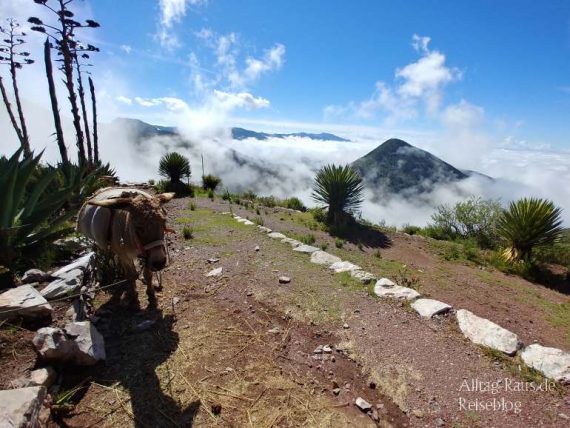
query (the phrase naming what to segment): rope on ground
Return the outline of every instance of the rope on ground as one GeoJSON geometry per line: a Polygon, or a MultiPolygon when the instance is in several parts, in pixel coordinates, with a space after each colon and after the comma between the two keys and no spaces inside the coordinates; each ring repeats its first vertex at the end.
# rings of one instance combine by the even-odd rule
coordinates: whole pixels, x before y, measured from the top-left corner
{"type": "MultiPolygon", "coordinates": [[[[15,312],[20,312],[36,307],[43,306],[47,304],[55,303],[82,296],[85,292],[80,292],[75,294],[56,299],[51,300],[45,303],[43,303],[27,306],[21,308],[17,308],[3,311],[0,311],[0,318],[2,318],[2,315],[15,312]]],[[[96,292],[104,290],[128,281],[128,280],[124,279],[105,286],[97,287],[88,291],[92,292],[96,292]]]]}

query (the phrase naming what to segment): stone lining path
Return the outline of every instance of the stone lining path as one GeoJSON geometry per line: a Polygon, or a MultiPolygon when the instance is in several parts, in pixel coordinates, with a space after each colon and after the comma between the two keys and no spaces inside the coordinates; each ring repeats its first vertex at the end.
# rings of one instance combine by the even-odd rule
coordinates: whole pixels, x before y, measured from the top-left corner
{"type": "MultiPolygon", "coordinates": [[[[570,354],[556,348],[543,347],[539,344],[532,344],[525,348],[517,335],[490,321],[480,317],[464,309],[458,309],[455,318],[463,335],[475,344],[481,345],[503,353],[512,357],[519,353],[523,362],[546,377],[562,383],[570,383],[570,354]]],[[[349,272],[353,278],[360,280],[364,284],[368,284],[376,278],[374,274],[360,270],[360,267],[331,254],[312,246],[306,245],[283,234],[258,225],[258,229],[266,233],[270,237],[292,245],[294,251],[309,254],[311,263],[325,265],[336,273],[349,272]]],[[[381,298],[392,298],[410,301],[410,305],[423,319],[429,319],[437,315],[453,311],[452,307],[446,303],[431,299],[422,298],[421,294],[413,289],[401,286],[386,278],[379,278],[374,287],[374,293],[381,298]]],[[[253,225],[253,222],[234,215],[234,219],[246,225],[253,225]]]]}

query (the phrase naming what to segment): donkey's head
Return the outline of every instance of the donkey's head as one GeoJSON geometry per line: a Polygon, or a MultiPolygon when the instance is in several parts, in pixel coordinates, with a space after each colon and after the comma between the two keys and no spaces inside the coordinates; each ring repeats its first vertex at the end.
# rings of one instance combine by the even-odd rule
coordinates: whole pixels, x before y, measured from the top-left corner
{"type": "Polygon", "coordinates": [[[166,213],[162,205],[170,200],[174,197],[174,193],[163,193],[151,198],[138,194],[128,194],[126,191],[121,197],[87,202],[93,205],[100,206],[112,209],[120,209],[128,212],[128,226],[130,233],[134,238],[139,256],[145,259],[146,266],[153,271],[160,271],[166,266],[167,260],[166,245],[164,240],[164,236],[166,228],[166,213]]]}

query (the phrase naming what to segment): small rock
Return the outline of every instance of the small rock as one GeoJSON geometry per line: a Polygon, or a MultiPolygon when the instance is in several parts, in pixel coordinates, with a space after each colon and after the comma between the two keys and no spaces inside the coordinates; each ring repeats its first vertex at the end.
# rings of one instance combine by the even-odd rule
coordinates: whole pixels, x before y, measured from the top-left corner
{"type": "Polygon", "coordinates": [[[30,285],[24,285],[8,290],[0,295],[0,319],[11,319],[20,316],[31,318],[41,318],[51,316],[53,310],[44,297],[34,288],[30,285]]]}
{"type": "Polygon", "coordinates": [[[206,276],[207,277],[217,277],[221,276],[223,271],[223,267],[219,267],[219,268],[214,269],[207,273],[206,276]]]}
{"type": "Polygon", "coordinates": [[[283,239],[287,238],[286,236],[280,233],[276,232],[269,232],[267,236],[274,239],[283,239]]]}
{"type": "Polygon", "coordinates": [[[558,416],[560,418],[566,420],[570,420],[570,416],[567,415],[563,413],[559,413],[558,416]]]}
{"type": "Polygon", "coordinates": [[[332,391],[334,395],[338,396],[339,395],[341,391],[340,388],[334,388],[332,391]]]}
{"type": "Polygon", "coordinates": [[[275,334],[279,334],[281,333],[281,329],[279,327],[275,327],[267,331],[268,333],[275,334]]]}
{"type": "Polygon", "coordinates": [[[355,405],[361,410],[365,412],[368,412],[372,408],[371,404],[367,402],[367,401],[360,397],[358,397],[355,401],[355,405]]]}
{"type": "Polygon", "coordinates": [[[351,277],[356,279],[360,281],[360,282],[364,284],[368,284],[377,278],[372,273],[363,271],[361,270],[351,270],[350,273],[351,277]]]}
{"type": "Polygon", "coordinates": [[[313,352],[315,354],[322,354],[323,352],[323,345],[319,345],[313,352]]]}
{"type": "Polygon", "coordinates": [[[222,405],[218,403],[214,403],[216,404],[212,404],[211,409],[211,410],[214,415],[218,415],[221,413],[222,409],[222,405]]]}
{"type": "Polygon", "coordinates": [[[206,261],[210,264],[213,264],[218,262],[221,260],[218,258],[211,258],[206,261]]]}
{"type": "Polygon", "coordinates": [[[445,425],[445,423],[443,419],[439,417],[435,419],[435,426],[438,428],[439,428],[445,425]]]}
{"type": "Polygon", "coordinates": [[[279,279],[279,283],[282,284],[287,284],[291,282],[291,278],[286,276],[280,276],[279,279]]]}
{"type": "Polygon", "coordinates": [[[344,323],[343,326],[344,329],[348,329],[349,327],[350,326],[346,323],[344,323]]]}
{"type": "Polygon", "coordinates": [[[531,344],[522,351],[521,356],[522,360],[529,366],[539,371],[546,376],[559,382],[570,384],[570,354],[556,348],[544,347],[538,344],[531,344]]]}
{"type": "Polygon", "coordinates": [[[259,253],[260,249],[259,245],[256,245],[254,249],[257,253],[258,251],[259,253]]]}
{"type": "Polygon", "coordinates": [[[42,368],[31,371],[30,376],[30,386],[43,386],[47,388],[51,387],[56,380],[57,374],[55,370],[52,367],[49,366],[42,368]]]}
{"type": "Polygon", "coordinates": [[[46,396],[46,388],[42,386],[34,386],[25,388],[6,390],[0,391],[0,427],[39,427],[41,424],[39,420],[40,413],[44,399],[46,396]]]}
{"type": "Polygon", "coordinates": [[[249,297],[253,295],[253,292],[250,291],[246,293],[246,297],[247,296],[249,297]]]}
{"type": "Polygon", "coordinates": [[[406,300],[413,300],[420,296],[418,292],[410,288],[406,287],[399,286],[395,284],[391,281],[385,278],[383,278],[376,282],[374,289],[375,294],[380,297],[386,297],[399,299],[406,300]]]}
{"type": "Polygon", "coordinates": [[[29,284],[37,282],[45,282],[51,278],[51,276],[43,271],[38,269],[30,269],[24,273],[21,279],[22,284],[29,284]]]}
{"type": "Polygon", "coordinates": [[[420,419],[423,418],[424,414],[421,410],[417,409],[414,409],[412,412],[415,417],[420,419]]]}
{"type": "Polygon", "coordinates": [[[269,233],[273,232],[272,231],[271,229],[260,225],[258,225],[257,228],[264,232],[269,233]]]}
{"type": "Polygon", "coordinates": [[[178,297],[173,297],[172,300],[173,305],[175,305],[179,303],[180,302],[180,298],[178,297]]]}
{"type": "Polygon", "coordinates": [[[51,299],[55,299],[69,295],[81,288],[83,284],[85,273],[85,269],[80,267],[59,274],[57,279],[53,281],[41,291],[42,296],[49,300],[51,299]]]}
{"type": "Polygon", "coordinates": [[[322,351],[325,353],[330,353],[328,354],[332,353],[332,349],[330,345],[325,345],[322,347],[322,351]]]}
{"type": "Polygon", "coordinates": [[[446,312],[451,311],[451,306],[447,304],[437,300],[424,298],[420,298],[411,304],[412,308],[416,310],[422,318],[429,319],[436,315],[446,312]]]}
{"type": "Polygon", "coordinates": [[[375,408],[374,410],[373,408],[371,418],[376,422],[378,422],[380,420],[378,412],[375,408]]]}

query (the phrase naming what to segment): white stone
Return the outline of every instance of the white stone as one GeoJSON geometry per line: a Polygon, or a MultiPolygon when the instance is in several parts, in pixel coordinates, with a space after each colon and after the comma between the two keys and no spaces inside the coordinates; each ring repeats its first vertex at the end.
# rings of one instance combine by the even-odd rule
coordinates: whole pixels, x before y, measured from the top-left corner
{"type": "Polygon", "coordinates": [[[30,386],[43,386],[47,388],[51,387],[56,380],[57,374],[55,370],[52,367],[49,366],[42,368],[31,371],[30,376],[30,386]]]}
{"type": "Polygon", "coordinates": [[[352,277],[360,281],[364,284],[368,284],[375,280],[377,278],[372,273],[363,271],[361,270],[353,270],[349,272],[351,276],[352,277]]]}
{"type": "Polygon", "coordinates": [[[457,311],[457,318],[460,329],[466,337],[476,344],[482,345],[505,353],[509,355],[514,355],[521,344],[517,335],[486,319],[477,316],[467,310],[461,309],[457,311]]]}
{"type": "Polygon", "coordinates": [[[221,276],[223,271],[223,267],[219,267],[219,268],[214,269],[207,273],[206,276],[209,277],[216,277],[221,276]]]}
{"type": "Polygon", "coordinates": [[[50,279],[50,275],[38,269],[30,269],[24,273],[21,280],[23,284],[28,284],[36,282],[42,282],[50,279]]]}
{"type": "Polygon", "coordinates": [[[451,306],[447,304],[437,300],[424,298],[420,298],[411,304],[412,308],[418,312],[420,316],[424,318],[429,319],[436,315],[449,311],[451,308],[451,306]]]}
{"type": "Polygon", "coordinates": [[[421,295],[418,292],[410,288],[396,285],[391,281],[385,278],[383,278],[376,282],[374,289],[375,294],[380,297],[386,297],[391,298],[402,299],[410,301],[416,299],[421,295]]]}
{"type": "Polygon", "coordinates": [[[84,269],[80,268],[76,268],[58,275],[58,279],[53,281],[41,291],[42,296],[49,300],[61,297],[69,296],[82,287],[85,273],[84,269]]]}
{"type": "Polygon", "coordinates": [[[247,220],[243,221],[243,224],[246,225],[254,225],[255,223],[251,221],[246,219],[247,220]]]}
{"type": "Polygon", "coordinates": [[[41,386],[30,387],[0,391],[0,427],[35,428],[40,426],[39,416],[42,405],[46,395],[46,388],[41,386]]]}
{"type": "Polygon", "coordinates": [[[93,266],[95,258],[95,252],[90,252],[81,257],[70,264],[63,267],[56,271],[51,274],[51,276],[56,277],[60,277],[67,272],[80,268],[86,270],[91,269],[93,266]]]}
{"type": "Polygon", "coordinates": [[[328,267],[333,270],[337,273],[355,271],[361,269],[360,267],[351,263],[347,261],[342,261],[334,263],[328,267]]]}
{"type": "Polygon", "coordinates": [[[78,365],[92,365],[106,358],[105,348],[103,336],[98,332],[94,325],[89,321],[84,321],[80,322],[74,322],[66,324],[65,329],[67,336],[71,338],[76,345],[75,355],[73,359],[73,362],[78,365]]]}
{"type": "Polygon", "coordinates": [[[104,341],[103,337],[89,321],[75,322],[66,324],[65,329],[48,327],[38,330],[33,340],[33,343],[41,357],[46,360],[57,362],[70,362],[74,364],[86,366],[96,364],[97,362],[106,358],[104,341]]]}
{"type": "Polygon", "coordinates": [[[570,354],[556,348],[546,347],[536,344],[531,344],[524,349],[521,354],[522,359],[528,366],[537,370],[547,377],[566,384],[570,384],[570,354]]]}
{"type": "Polygon", "coordinates": [[[287,238],[286,236],[278,232],[269,232],[267,236],[274,239],[282,239],[287,238]]]}
{"type": "Polygon", "coordinates": [[[396,284],[392,281],[386,278],[382,278],[378,280],[376,284],[377,286],[390,287],[396,286],[396,284]]]}
{"type": "Polygon", "coordinates": [[[51,316],[53,310],[44,297],[34,288],[30,285],[25,285],[9,290],[0,295],[0,319],[11,319],[20,316],[34,318],[51,316]]]}
{"type": "Polygon", "coordinates": [[[342,260],[338,257],[324,251],[316,251],[311,254],[311,262],[316,264],[329,265],[329,266],[333,264],[341,261],[342,260]]]}
{"type": "Polygon", "coordinates": [[[250,220],[247,219],[245,218],[240,218],[242,217],[238,218],[237,217],[237,221],[240,223],[244,223],[250,220]]]}
{"type": "Polygon", "coordinates": [[[242,217],[235,215],[233,217],[234,219],[240,221],[238,220],[242,219],[242,217]]]}
{"type": "Polygon", "coordinates": [[[372,407],[370,403],[367,402],[367,401],[360,397],[358,397],[355,401],[356,406],[365,412],[369,411],[372,407]]]}
{"type": "Polygon", "coordinates": [[[272,229],[266,227],[261,225],[258,225],[257,228],[262,231],[267,233],[271,233],[272,231],[272,229]]]}
{"type": "Polygon", "coordinates": [[[291,238],[286,237],[280,241],[284,243],[288,243],[293,247],[297,247],[303,245],[301,242],[291,238]]]}
{"type": "Polygon", "coordinates": [[[319,251],[319,248],[312,246],[304,244],[302,244],[293,249],[293,251],[299,252],[301,253],[310,254],[316,251],[319,251]]]}

